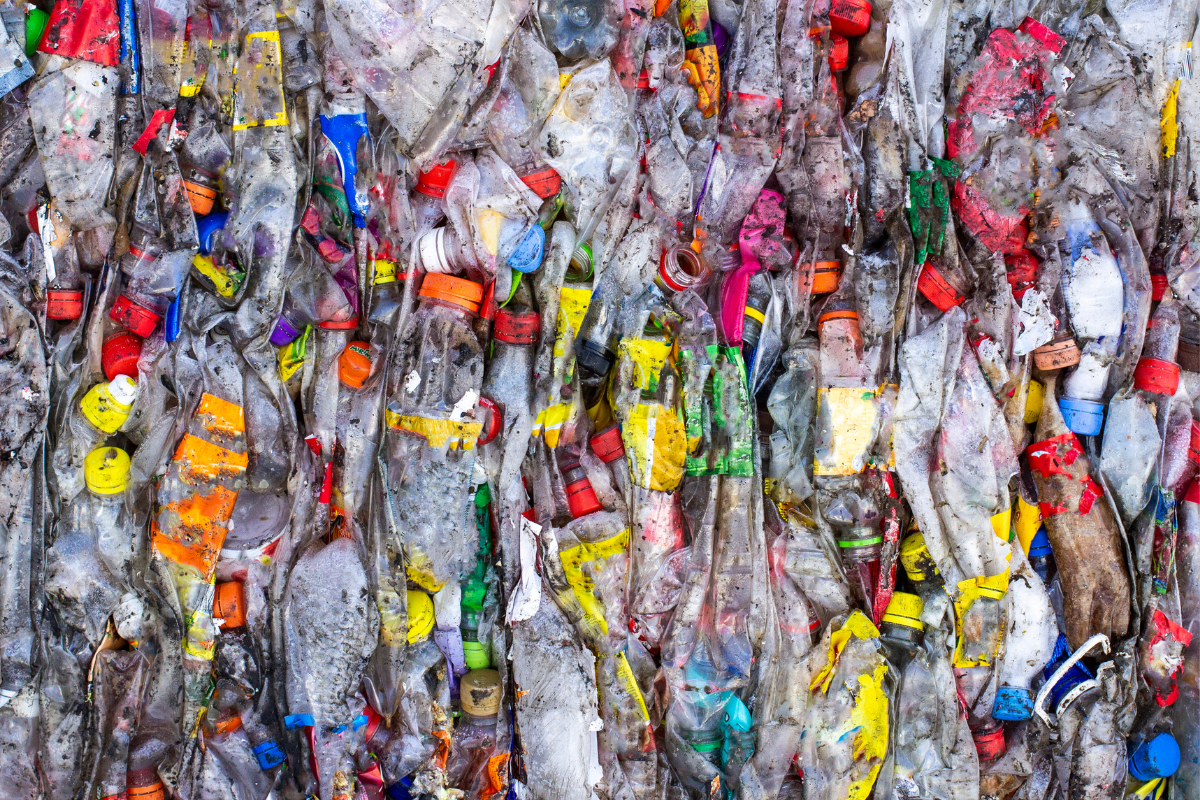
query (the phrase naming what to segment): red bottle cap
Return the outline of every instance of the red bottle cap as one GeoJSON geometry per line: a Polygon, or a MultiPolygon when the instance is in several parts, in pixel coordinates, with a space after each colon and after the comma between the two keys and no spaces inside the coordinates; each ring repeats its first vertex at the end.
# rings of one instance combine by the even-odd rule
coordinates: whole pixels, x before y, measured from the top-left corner
{"type": "Polygon", "coordinates": [[[119,375],[124,375],[136,381],[138,377],[138,364],[143,344],[143,339],[131,333],[119,333],[105,339],[102,346],[102,368],[109,382],[119,375]]]}
{"type": "Polygon", "coordinates": [[[1150,276],[1152,291],[1152,301],[1161,301],[1169,284],[1169,280],[1167,275],[1162,273],[1151,272],[1150,276]]]}
{"type": "Polygon", "coordinates": [[[1007,271],[1006,278],[1010,285],[1037,280],[1038,263],[1035,257],[1027,251],[1023,251],[1005,256],[1005,260],[1007,271]]]}
{"type": "Polygon", "coordinates": [[[536,342],[540,329],[540,316],[532,310],[520,311],[511,311],[507,309],[500,309],[496,315],[493,332],[496,339],[509,344],[528,345],[536,342]]]}
{"type": "Polygon", "coordinates": [[[950,283],[943,274],[930,263],[926,263],[918,280],[917,288],[927,299],[941,311],[944,312],[960,304],[965,299],[950,283]]]}
{"type": "Polygon", "coordinates": [[[844,70],[848,67],[849,51],[849,44],[848,39],[835,33],[831,37],[831,47],[829,55],[829,61],[830,67],[833,72],[839,72],[844,70]]]}
{"type": "Polygon", "coordinates": [[[572,517],[576,519],[603,509],[588,478],[586,477],[566,486],[568,505],[572,517]]]}
{"type": "Polygon", "coordinates": [[[647,69],[642,69],[638,76],[636,87],[638,89],[650,89],[650,78],[647,69]]]}
{"type": "Polygon", "coordinates": [[[1177,363],[1155,358],[1142,358],[1137,363],[1134,374],[1134,387],[1138,390],[1157,394],[1174,395],[1180,381],[1180,368],[1177,363]]]}
{"type": "Polygon", "coordinates": [[[993,731],[982,732],[973,736],[978,755],[980,761],[993,761],[1003,755],[1006,751],[1006,745],[1003,727],[999,727],[993,731]]]}
{"type": "Polygon", "coordinates": [[[522,182],[538,195],[542,200],[555,196],[560,190],[562,181],[560,176],[553,168],[547,167],[546,169],[521,177],[522,182]]]}
{"type": "Polygon", "coordinates": [[[119,324],[141,337],[146,338],[153,334],[161,318],[160,315],[129,299],[126,295],[122,294],[114,302],[110,310],[110,317],[119,324]]]}
{"type": "Polygon", "coordinates": [[[592,435],[590,439],[590,445],[593,453],[605,463],[609,463],[624,456],[625,454],[620,428],[616,425],[612,425],[604,430],[592,435]]]}
{"type": "Polygon", "coordinates": [[[350,319],[339,321],[335,320],[323,321],[318,324],[318,328],[329,330],[352,330],[359,326],[359,317],[355,317],[350,319]]]}
{"type": "Polygon", "coordinates": [[[870,23],[871,5],[867,0],[832,0],[829,16],[832,32],[848,37],[855,37],[865,34],[869,28],[870,23]]]}
{"type": "Polygon", "coordinates": [[[448,160],[432,167],[428,172],[420,172],[415,190],[430,197],[439,199],[443,197],[447,188],[453,177],[457,167],[457,162],[452,159],[448,160]]]}
{"type": "Polygon", "coordinates": [[[1200,478],[1193,480],[1190,485],[1185,494],[1184,499],[1185,502],[1200,504],[1200,478]]]}
{"type": "Polygon", "coordinates": [[[83,314],[83,292],[79,290],[48,290],[46,314],[48,319],[57,320],[71,320],[78,319],[83,314]]]}

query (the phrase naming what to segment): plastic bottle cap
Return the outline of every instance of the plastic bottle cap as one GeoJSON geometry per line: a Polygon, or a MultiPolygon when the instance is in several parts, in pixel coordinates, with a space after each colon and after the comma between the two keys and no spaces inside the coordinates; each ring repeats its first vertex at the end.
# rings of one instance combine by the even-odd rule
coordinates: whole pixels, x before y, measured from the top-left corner
{"type": "Polygon", "coordinates": [[[159,314],[139,304],[122,294],[114,301],[109,313],[111,319],[141,337],[146,338],[153,334],[161,318],[159,314]]]}
{"type": "Polygon", "coordinates": [[[609,463],[626,455],[619,426],[613,425],[600,432],[592,435],[590,439],[590,445],[593,452],[602,462],[609,463]]]}
{"type": "Polygon", "coordinates": [[[353,330],[359,326],[359,317],[354,317],[344,320],[328,320],[318,323],[318,328],[329,330],[353,330]]]}
{"type": "Polygon", "coordinates": [[[419,174],[416,190],[424,195],[438,199],[442,198],[456,171],[457,163],[454,159],[449,159],[419,174]]]}
{"type": "Polygon", "coordinates": [[[113,335],[105,339],[102,348],[102,368],[107,378],[111,381],[119,375],[123,375],[135,380],[138,376],[138,363],[143,345],[143,340],[134,334],[125,332],[113,335]]]}
{"type": "Polygon", "coordinates": [[[1167,275],[1163,273],[1150,272],[1150,277],[1152,292],[1152,301],[1161,301],[1169,285],[1169,279],[1167,275]]]}
{"type": "Polygon", "coordinates": [[[127,774],[125,800],[165,800],[166,794],[164,785],[157,775],[157,770],[153,767],[143,770],[131,771],[127,774]]]}
{"type": "Polygon", "coordinates": [[[1031,380],[1028,389],[1024,415],[1023,419],[1026,424],[1032,424],[1037,422],[1040,416],[1044,399],[1044,385],[1039,381],[1031,380]]]}
{"type": "Polygon", "coordinates": [[[88,490],[97,495],[109,496],[123,493],[129,487],[131,466],[130,457],[124,450],[114,447],[102,447],[93,450],[85,457],[84,464],[85,484],[88,490]]]}
{"type": "Polygon", "coordinates": [[[512,269],[523,274],[528,274],[538,269],[542,265],[545,243],[545,229],[538,225],[534,224],[527,230],[522,239],[507,260],[506,264],[512,269]]]}
{"type": "Polygon", "coordinates": [[[282,347],[287,345],[299,337],[301,332],[291,325],[288,320],[280,315],[270,338],[270,342],[273,346],[282,347]]]}
{"type": "Polygon", "coordinates": [[[840,261],[834,260],[830,261],[821,261],[813,263],[811,294],[828,294],[834,292],[838,287],[844,268],[840,261]]]}
{"type": "Polygon", "coordinates": [[[1006,273],[1006,281],[1011,284],[1037,281],[1038,261],[1026,249],[1014,254],[1005,255],[1006,273]]]}
{"type": "Polygon", "coordinates": [[[833,0],[830,9],[829,16],[831,27],[834,32],[848,37],[856,37],[864,34],[869,30],[871,10],[871,3],[866,0],[833,0]]]}
{"type": "Polygon", "coordinates": [[[560,191],[562,182],[559,174],[552,167],[521,177],[522,182],[544,200],[554,196],[560,191]]]}
{"type": "Polygon", "coordinates": [[[918,595],[902,592],[895,592],[886,608],[882,621],[904,626],[919,631],[923,631],[924,625],[920,618],[924,606],[922,598],[918,595]]]}
{"type": "Polygon", "coordinates": [[[530,310],[518,311],[505,308],[497,312],[493,332],[496,339],[509,344],[524,345],[534,344],[537,340],[540,330],[540,317],[537,312],[530,310]]]}
{"type": "Polygon", "coordinates": [[[338,375],[341,382],[350,387],[356,389],[361,388],[371,372],[371,357],[370,344],[362,341],[352,341],[345,347],[338,360],[338,375]]]}
{"type": "Polygon", "coordinates": [[[1134,385],[1137,390],[1158,394],[1173,396],[1178,386],[1180,378],[1180,366],[1173,362],[1155,358],[1141,358],[1137,363],[1134,373],[1134,385]]]}
{"type": "Polygon", "coordinates": [[[1079,363],[1080,357],[1080,351],[1074,340],[1070,336],[1053,340],[1033,350],[1033,361],[1037,368],[1044,371],[1051,371],[1070,367],[1079,363]]]}
{"type": "Polygon", "coordinates": [[[638,89],[651,89],[650,81],[650,77],[647,69],[643,68],[638,76],[636,87],[638,89]]]}
{"type": "Polygon", "coordinates": [[[474,314],[478,312],[484,295],[483,286],[479,283],[445,274],[430,272],[425,275],[419,293],[420,297],[438,300],[458,306],[474,314]]]}
{"type": "Polygon", "coordinates": [[[1192,481],[1184,496],[1184,501],[1186,502],[1200,504],[1200,477],[1192,481]]]}
{"type": "Polygon", "coordinates": [[[577,519],[595,512],[603,509],[603,507],[597,498],[589,479],[585,477],[566,486],[566,491],[569,510],[573,518],[577,519]]]}
{"type": "Polygon", "coordinates": [[[243,583],[236,581],[216,583],[214,594],[213,609],[213,617],[222,621],[219,626],[223,629],[237,628],[246,625],[245,598],[243,583]]]}
{"type": "Polygon", "coordinates": [[[1006,751],[1006,745],[1003,727],[999,727],[994,730],[973,734],[973,738],[980,761],[993,761],[1003,755],[1006,751]]]}
{"type": "Polygon", "coordinates": [[[78,319],[83,314],[83,292],[79,290],[52,289],[47,291],[47,301],[46,312],[47,318],[54,320],[71,320],[78,319]]]}
{"type": "Polygon", "coordinates": [[[834,309],[821,314],[818,319],[818,330],[827,323],[832,321],[841,320],[852,320],[857,327],[859,316],[856,311],[848,309],[834,309]]]}
{"type": "Polygon", "coordinates": [[[1059,400],[1059,407],[1068,428],[1077,435],[1098,435],[1102,429],[1104,414],[1104,403],[1065,397],[1059,400]]]}
{"type": "Polygon", "coordinates": [[[463,676],[460,687],[460,699],[463,711],[473,716],[482,717],[494,716],[499,711],[501,694],[501,685],[499,673],[492,669],[476,669],[463,676]]]}
{"type": "Polygon", "coordinates": [[[918,279],[917,288],[935,307],[944,312],[960,304],[965,298],[931,262],[927,262],[924,267],[918,279]]]}
{"type": "Polygon", "coordinates": [[[1034,698],[1031,690],[1012,686],[1003,686],[998,689],[993,706],[992,717],[997,720],[1008,721],[1017,721],[1031,718],[1034,705],[1034,698]]]}
{"type": "Polygon", "coordinates": [[[84,417],[97,429],[107,434],[112,434],[119,430],[129,416],[137,396],[137,384],[126,375],[119,375],[107,383],[100,383],[92,387],[80,400],[80,410],[84,417]]]}
{"type": "Polygon", "coordinates": [[[831,71],[838,72],[845,70],[848,66],[849,54],[849,43],[847,38],[836,33],[831,36],[831,46],[828,58],[831,71]]]}
{"type": "Polygon", "coordinates": [[[32,58],[36,52],[49,17],[48,13],[30,4],[26,19],[26,42],[25,51],[28,58],[32,58]]]}
{"type": "Polygon", "coordinates": [[[374,262],[374,285],[377,286],[395,282],[397,265],[394,261],[378,258],[374,262]]]}
{"type": "Polygon", "coordinates": [[[228,212],[217,212],[208,214],[197,219],[196,223],[200,247],[198,252],[202,255],[206,255],[212,252],[213,239],[219,231],[223,230],[228,219],[228,212]]]}
{"type": "Polygon", "coordinates": [[[910,580],[914,582],[921,582],[929,579],[938,573],[937,567],[930,554],[921,533],[917,532],[906,537],[901,543],[899,557],[902,565],[910,580]]]}
{"type": "Polygon", "coordinates": [[[463,648],[466,667],[471,670],[480,670],[489,668],[491,664],[490,657],[484,644],[476,641],[463,641],[463,648]]]}
{"type": "Polygon", "coordinates": [[[1044,558],[1052,555],[1053,551],[1044,527],[1039,529],[1031,541],[1028,554],[1029,558],[1044,558]]]}
{"type": "Polygon", "coordinates": [[[408,644],[414,644],[427,638],[434,626],[435,616],[433,601],[426,593],[416,590],[407,590],[408,625],[408,644]]]}
{"type": "Polygon", "coordinates": [[[1169,733],[1164,732],[1141,744],[1129,759],[1129,772],[1140,781],[1147,781],[1156,778],[1165,778],[1174,775],[1181,763],[1181,750],[1175,737],[1169,733]]]}
{"type": "Polygon", "coordinates": [[[217,195],[215,187],[206,184],[184,179],[183,184],[187,193],[190,206],[195,214],[202,216],[210,214],[214,206],[217,195]]]}

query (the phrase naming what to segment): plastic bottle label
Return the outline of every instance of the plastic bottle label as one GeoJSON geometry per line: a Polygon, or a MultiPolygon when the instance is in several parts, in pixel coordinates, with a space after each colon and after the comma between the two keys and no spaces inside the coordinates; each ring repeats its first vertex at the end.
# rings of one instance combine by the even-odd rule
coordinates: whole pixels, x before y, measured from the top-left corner
{"type": "Polygon", "coordinates": [[[566,579],[583,609],[587,622],[604,634],[608,634],[608,627],[604,617],[602,605],[593,593],[594,581],[583,569],[583,565],[627,554],[629,548],[630,532],[626,528],[621,533],[599,542],[585,543],[560,551],[560,557],[566,579]]]}
{"type": "Polygon", "coordinates": [[[682,480],[686,458],[686,432],[682,421],[676,413],[658,404],[639,404],[634,407],[622,426],[622,438],[630,465],[631,478],[637,485],[658,491],[674,491],[682,480]]]}
{"type": "Polygon", "coordinates": [[[401,415],[390,410],[386,414],[388,425],[397,430],[415,434],[423,437],[431,449],[439,450],[448,447],[452,450],[460,448],[465,451],[473,450],[483,429],[483,422],[463,422],[410,415],[401,415]]]}
{"type": "Polygon", "coordinates": [[[289,124],[283,87],[281,48],[278,30],[249,33],[245,38],[241,57],[235,70],[237,111],[232,129],[238,131],[259,126],[265,127],[284,126],[289,124]]]}
{"type": "Polygon", "coordinates": [[[814,458],[814,475],[847,475],[860,473],[867,466],[867,456],[877,433],[878,411],[875,392],[869,389],[836,387],[818,390],[818,435],[814,458]]]}

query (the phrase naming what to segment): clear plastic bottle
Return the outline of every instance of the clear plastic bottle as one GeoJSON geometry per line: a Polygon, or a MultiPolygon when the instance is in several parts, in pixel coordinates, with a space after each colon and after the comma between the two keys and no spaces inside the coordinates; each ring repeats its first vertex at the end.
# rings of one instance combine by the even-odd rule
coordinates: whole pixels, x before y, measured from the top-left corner
{"type": "Polygon", "coordinates": [[[492,356],[485,375],[481,394],[499,405],[502,417],[505,441],[521,416],[532,414],[533,394],[533,368],[540,331],[540,315],[532,308],[527,281],[522,281],[512,299],[496,313],[493,329],[493,345],[492,356]]]}
{"type": "Polygon", "coordinates": [[[1159,305],[1149,322],[1141,355],[1134,372],[1134,385],[1136,389],[1154,395],[1173,396],[1180,382],[1180,366],[1176,361],[1180,338],[1180,322],[1177,303],[1166,302],[1159,305]]]}
{"type": "Polygon", "coordinates": [[[139,336],[146,338],[152,335],[165,315],[173,296],[154,291],[152,287],[154,265],[163,251],[164,243],[156,234],[140,224],[135,223],[130,233],[129,252],[120,259],[120,270],[130,277],[124,290],[114,301],[108,314],[112,319],[139,336]]]}
{"type": "Polygon", "coordinates": [[[550,46],[568,61],[584,59],[594,61],[602,58],[617,45],[624,5],[608,0],[540,0],[539,7],[540,24],[550,46]]]}
{"type": "Polygon", "coordinates": [[[902,672],[909,661],[922,644],[924,633],[924,624],[920,619],[925,605],[920,596],[903,592],[894,592],[880,623],[880,640],[887,651],[889,661],[902,672]]]}
{"type": "Polygon", "coordinates": [[[1031,718],[1034,698],[1032,682],[1052,656],[1057,634],[1057,622],[1046,588],[1030,563],[1022,560],[1011,576],[1008,593],[1008,625],[1004,640],[1004,654],[999,680],[1000,684],[992,712],[993,718],[1005,721],[1017,721],[1031,718]]]}
{"type": "Polygon", "coordinates": [[[416,233],[420,236],[436,227],[446,216],[444,195],[457,170],[457,161],[448,159],[419,174],[414,194],[411,200],[416,233]]]}

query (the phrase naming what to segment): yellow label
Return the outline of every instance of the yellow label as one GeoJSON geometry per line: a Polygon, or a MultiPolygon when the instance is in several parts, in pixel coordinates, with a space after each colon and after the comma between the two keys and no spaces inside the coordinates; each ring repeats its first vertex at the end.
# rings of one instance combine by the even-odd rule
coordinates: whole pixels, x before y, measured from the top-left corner
{"type": "Polygon", "coordinates": [[[990,520],[995,535],[1003,541],[1006,542],[1010,541],[1011,535],[1011,526],[1012,512],[1011,505],[999,513],[992,516],[990,520]]]}
{"type": "Polygon", "coordinates": [[[632,338],[623,338],[619,345],[619,358],[631,361],[633,366],[632,385],[639,389],[654,392],[657,388],[659,377],[671,350],[671,344],[662,341],[632,338]]]}
{"type": "Polygon", "coordinates": [[[648,710],[644,698],[624,652],[617,652],[617,674],[626,690],[636,700],[644,721],[649,721],[648,710]]]}
{"type": "Polygon", "coordinates": [[[460,422],[413,416],[403,416],[389,410],[386,414],[388,425],[393,428],[423,436],[431,449],[440,449],[447,446],[451,449],[473,450],[483,428],[482,422],[460,422]]]}
{"type": "Polygon", "coordinates": [[[852,782],[848,786],[848,800],[866,800],[870,795],[887,753],[888,735],[888,700],[881,686],[888,669],[887,664],[880,664],[871,675],[859,675],[858,680],[858,691],[854,706],[844,733],[855,732],[853,756],[857,759],[866,759],[873,762],[866,777],[852,782]]]}
{"type": "Polygon", "coordinates": [[[312,326],[307,326],[303,335],[294,340],[290,343],[280,348],[277,355],[280,377],[283,382],[288,381],[303,365],[307,357],[307,341],[312,330],[312,326]]]}
{"type": "Polygon", "coordinates": [[[603,541],[591,543],[583,543],[560,552],[560,557],[566,578],[589,621],[606,635],[608,631],[601,603],[593,594],[594,583],[591,577],[584,572],[583,565],[598,561],[602,561],[627,552],[630,538],[630,531],[626,529],[620,533],[603,541]]]}
{"type": "MultiPolygon", "coordinates": [[[[999,575],[974,578],[958,582],[959,595],[954,601],[956,628],[956,646],[954,654],[954,667],[986,666],[992,663],[995,653],[980,653],[976,659],[966,655],[966,639],[965,635],[967,616],[975,602],[982,600],[992,602],[1001,600],[1007,591],[1009,580],[1009,571],[1007,570],[999,575]]],[[[979,626],[971,625],[972,630],[979,626]]]]}
{"type": "Polygon", "coordinates": [[[880,635],[878,629],[865,615],[858,611],[854,611],[838,631],[831,633],[829,649],[826,665],[814,676],[810,683],[810,692],[820,689],[821,693],[827,693],[832,682],[838,659],[850,640],[855,637],[862,640],[876,638],[880,635]]]}
{"type": "Polygon", "coordinates": [[[232,298],[237,291],[234,282],[224,270],[217,267],[211,256],[199,255],[193,257],[192,265],[199,273],[210,281],[218,294],[226,298],[232,298]]]}
{"type": "Polygon", "coordinates": [[[1177,109],[1180,82],[1178,78],[1174,84],[1163,108],[1160,125],[1161,131],[1161,139],[1164,157],[1170,158],[1175,155],[1178,136],[1177,109]]]}
{"type": "Polygon", "coordinates": [[[568,343],[574,340],[580,328],[589,306],[593,290],[587,288],[563,287],[560,291],[560,300],[554,353],[555,359],[563,358],[566,354],[568,343]]]}
{"type": "Polygon", "coordinates": [[[533,436],[544,436],[547,446],[552,449],[557,447],[563,426],[571,414],[572,406],[564,403],[554,405],[541,411],[535,420],[533,428],[533,436]]]}
{"type": "Polygon", "coordinates": [[[631,470],[631,478],[637,485],[660,491],[674,491],[682,480],[686,463],[686,432],[683,420],[674,412],[658,404],[637,404],[621,428],[622,438],[631,470]]]}
{"type": "Polygon", "coordinates": [[[875,392],[869,389],[836,387],[818,390],[818,430],[829,432],[818,440],[814,460],[814,475],[846,475],[859,473],[865,468],[868,452],[875,438],[878,419],[878,409],[875,392]]]}
{"type": "Polygon", "coordinates": [[[278,30],[249,33],[245,38],[242,56],[234,70],[238,103],[237,115],[232,130],[237,131],[259,126],[270,127],[288,125],[288,119],[282,77],[282,64],[280,40],[278,30]],[[243,65],[249,68],[243,73],[243,65]]]}
{"type": "Polygon", "coordinates": [[[1017,538],[1023,551],[1028,554],[1031,542],[1041,525],[1040,512],[1037,506],[1029,504],[1022,498],[1018,496],[1018,509],[1017,520],[1015,525],[1017,538]]]}

